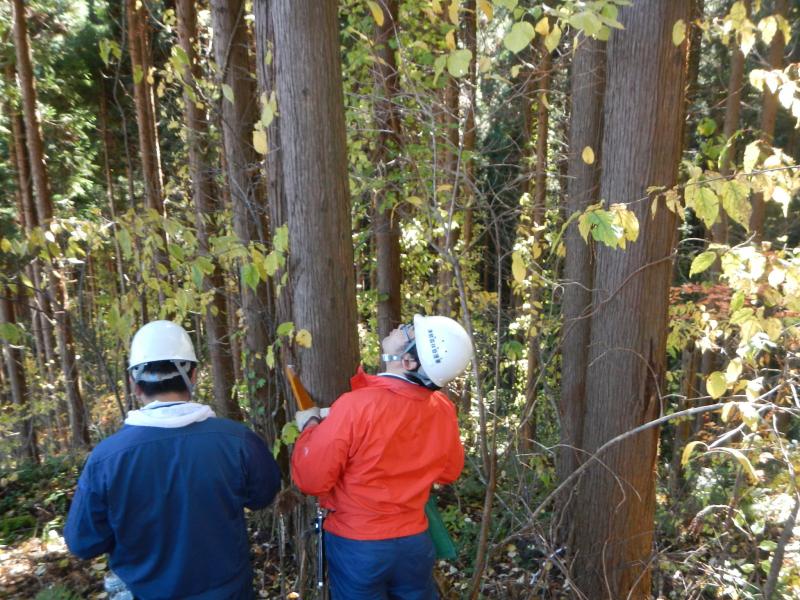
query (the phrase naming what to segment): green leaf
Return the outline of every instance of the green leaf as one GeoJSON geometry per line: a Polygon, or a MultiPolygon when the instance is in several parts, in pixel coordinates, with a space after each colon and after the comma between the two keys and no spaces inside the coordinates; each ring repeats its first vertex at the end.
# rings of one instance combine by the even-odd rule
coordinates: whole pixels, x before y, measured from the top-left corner
{"type": "Polygon", "coordinates": [[[271,277],[275,275],[279,266],[279,259],[277,251],[273,251],[268,254],[264,259],[263,263],[267,275],[271,277]]]}
{"type": "Polygon", "coordinates": [[[434,79],[433,83],[435,85],[439,77],[442,73],[447,65],[448,55],[440,55],[434,62],[434,79]]]}
{"type": "Polygon", "coordinates": [[[253,263],[247,263],[243,265],[241,273],[244,283],[250,287],[254,291],[256,290],[260,280],[260,277],[258,269],[253,263]]]}
{"type": "Polygon", "coordinates": [[[693,275],[701,273],[708,269],[717,259],[717,254],[713,251],[705,251],[694,258],[691,265],[689,276],[692,277],[693,275]]]}
{"type": "Polygon", "coordinates": [[[735,180],[723,182],[721,186],[721,199],[723,208],[730,218],[749,231],[749,225],[752,209],[752,205],[749,199],[750,193],[750,189],[748,185],[735,180]]]}
{"type": "Polygon", "coordinates": [[[522,21],[514,24],[509,32],[503,39],[504,46],[510,51],[516,54],[528,46],[528,45],[535,36],[535,31],[532,24],[522,21]]]}
{"type": "Polygon", "coordinates": [[[284,425],[282,429],[280,438],[283,443],[287,445],[294,443],[299,436],[300,432],[295,422],[291,421],[284,425]]]}
{"type": "Polygon", "coordinates": [[[514,9],[518,5],[518,0],[495,0],[494,2],[496,6],[504,7],[510,11],[514,9]]]}
{"type": "Polygon", "coordinates": [[[572,15],[569,19],[569,24],[574,28],[583,31],[585,35],[592,37],[596,36],[602,28],[602,22],[598,16],[592,11],[583,11],[572,15]]]}
{"type": "Polygon", "coordinates": [[[453,77],[459,78],[465,75],[469,72],[469,68],[472,57],[472,52],[467,49],[461,49],[450,52],[447,59],[447,69],[453,77]]]}
{"type": "Polygon", "coordinates": [[[0,323],[0,339],[17,346],[24,338],[24,332],[20,326],[12,323],[4,322],[6,323],[0,323]]]}
{"type": "Polygon", "coordinates": [[[290,336],[294,329],[294,323],[290,321],[284,322],[278,325],[276,332],[277,337],[281,337],[290,336]]]}
{"type": "Polygon", "coordinates": [[[285,252],[288,248],[288,225],[284,224],[276,229],[273,238],[273,245],[274,249],[281,253],[285,252]]]}
{"type": "Polygon", "coordinates": [[[520,251],[516,251],[512,253],[512,274],[515,281],[520,284],[524,283],[526,275],[526,268],[522,257],[520,251]]]}
{"type": "Polygon", "coordinates": [[[719,371],[715,371],[709,375],[709,376],[706,380],[706,388],[710,396],[714,399],[718,399],[724,394],[727,389],[727,383],[725,378],[725,374],[719,371]]]}
{"type": "Polygon", "coordinates": [[[134,84],[138,85],[142,82],[144,74],[142,67],[139,65],[135,65],[133,75],[134,84]]]}
{"type": "Polygon", "coordinates": [[[600,210],[591,211],[588,216],[592,227],[591,231],[594,239],[605,244],[610,247],[617,247],[623,232],[620,227],[614,224],[614,216],[608,211],[600,209],[600,210]]]}
{"type": "Polygon", "coordinates": [[[732,314],[736,312],[743,307],[745,298],[744,297],[744,293],[740,290],[733,294],[730,304],[730,313],[732,314]]]}
{"type": "Polygon", "coordinates": [[[221,87],[223,95],[230,103],[234,103],[234,93],[232,88],[230,85],[223,83],[221,87]]]}

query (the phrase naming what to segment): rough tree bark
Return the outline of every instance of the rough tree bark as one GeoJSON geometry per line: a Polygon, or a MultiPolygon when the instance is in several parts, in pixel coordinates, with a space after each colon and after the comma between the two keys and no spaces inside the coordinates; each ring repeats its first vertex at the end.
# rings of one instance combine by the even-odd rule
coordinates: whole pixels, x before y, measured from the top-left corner
{"type": "MultiPolygon", "coordinates": [[[[650,186],[672,187],[676,182],[682,135],[687,42],[675,47],[671,39],[674,22],[689,17],[690,0],[657,0],[621,9],[620,19],[625,31],[614,31],[607,45],[608,50],[600,197],[624,204],[639,217],[640,235],[624,252],[597,245],[595,263],[591,329],[585,388],[586,407],[583,422],[583,447],[589,455],[609,439],[659,416],[665,361],[667,307],[676,229],[674,214],[662,205],[652,218],[646,189],[650,186]]],[[[593,598],[644,598],[650,595],[650,570],[655,502],[654,473],[659,430],[653,428],[610,448],[588,469],[579,482],[578,505],[592,509],[576,511],[575,553],[579,558],[574,567],[578,587],[593,598]]]]}
{"type": "MultiPolygon", "coordinates": [[[[777,93],[772,92],[765,86],[761,117],[761,138],[765,144],[773,144],[779,102],[777,93]]],[[[760,242],[763,238],[766,213],[766,207],[763,193],[755,193],[753,197],[753,208],[750,220],[750,228],[756,242],[760,242]]],[[[784,53],[786,45],[786,41],[779,28],[772,40],[769,50],[767,67],[774,70],[782,68],[784,63],[784,53]]],[[[787,0],[775,0],[773,14],[779,15],[786,18],[788,14],[789,5],[787,0]]]]}
{"type": "Polygon", "coordinates": [[[152,88],[149,79],[150,65],[147,16],[145,5],[139,0],[126,0],[128,46],[133,74],[134,100],[139,139],[139,146],[146,207],[156,210],[159,214],[163,214],[163,185],[152,88]]]}
{"type": "Polygon", "coordinates": [[[288,289],[283,292],[290,301],[279,303],[279,311],[286,312],[297,329],[306,328],[312,335],[312,347],[297,349],[295,359],[302,381],[313,397],[322,405],[327,405],[349,388],[349,379],[359,361],[350,206],[347,171],[345,123],[339,48],[337,3],[314,0],[277,0],[263,4],[267,0],[256,0],[257,12],[266,8],[267,38],[274,43],[271,73],[273,88],[276,92],[279,115],[270,129],[270,151],[267,157],[269,176],[269,192],[274,228],[286,222],[289,230],[288,289]]]}
{"type": "MultiPolygon", "coordinates": [[[[393,174],[397,169],[395,160],[400,147],[401,118],[397,104],[398,88],[399,84],[395,52],[389,44],[397,35],[398,0],[387,0],[381,3],[384,17],[383,24],[375,27],[375,53],[377,58],[373,66],[373,78],[375,89],[374,112],[378,134],[373,161],[381,178],[386,182],[391,182],[393,174]]],[[[377,191],[374,200],[374,229],[376,252],[377,290],[378,294],[377,315],[378,337],[382,341],[401,321],[401,295],[400,236],[399,219],[393,208],[397,200],[396,193],[377,191]]]]}
{"type": "MultiPolygon", "coordinates": [[[[564,236],[566,251],[564,266],[564,291],[562,303],[563,324],[562,347],[562,372],[569,375],[562,377],[559,407],[561,431],[556,467],[559,480],[564,481],[579,464],[579,454],[574,450],[582,447],[586,373],[591,327],[590,311],[593,285],[592,241],[583,241],[576,221],[568,226],[564,236]]],[[[606,43],[598,40],[576,36],[571,77],[571,103],[566,207],[566,218],[577,212],[581,212],[599,200],[600,172],[603,125],[603,100],[605,93],[606,63],[606,43]],[[595,157],[593,162],[586,162],[581,156],[587,147],[592,149],[595,157]]]]}
{"type": "MultiPolygon", "coordinates": [[[[39,463],[39,452],[36,433],[32,417],[27,413],[30,407],[30,401],[25,373],[23,353],[19,347],[12,346],[8,341],[2,340],[2,346],[3,356],[13,403],[23,415],[18,424],[21,443],[21,453],[24,458],[35,463],[39,463]]],[[[14,325],[16,321],[14,305],[8,297],[9,290],[2,290],[0,294],[0,323],[14,325]]]]}
{"type": "MultiPolygon", "coordinates": [[[[192,197],[195,211],[198,241],[203,255],[209,256],[209,235],[216,235],[213,217],[220,208],[219,195],[211,165],[211,151],[208,144],[209,126],[205,108],[198,105],[192,91],[201,73],[195,50],[197,39],[197,20],[194,0],[177,0],[176,5],[179,44],[188,60],[181,75],[184,83],[183,100],[187,131],[187,141],[190,179],[192,183],[192,197]]],[[[214,295],[204,314],[205,330],[213,383],[215,407],[221,416],[242,421],[242,414],[236,399],[233,395],[234,375],[229,333],[227,327],[227,305],[224,293],[225,287],[224,276],[220,267],[214,259],[214,271],[203,279],[203,290],[214,295]]]]}
{"type": "MultiPolygon", "coordinates": [[[[29,163],[32,177],[39,226],[48,227],[53,216],[52,203],[42,139],[37,112],[37,104],[24,4],[22,0],[13,0],[14,36],[19,87],[21,94],[29,163]]],[[[54,259],[46,268],[47,274],[42,274],[47,283],[56,326],[60,363],[65,384],[68,405],[72,443],[76,446],[85,446],[89,444],[89,435],[86,412],[80,391],[78,367],[72,342],[70,317],[63,292],[63,287],[58,284],[56,275],[57,265],[54,259]]]]}
{"type": "MultiPolygon", "coordinates": [[[[256,84],[250,66],[244,2],[240,0],[213,0],[211,4],[214,35],[213,43],[215,59],[222,85],[230,86],[234,100],[221,99],[221,116],[228,189],[233,210],[234,229],[243,244],[266,240],[265,207],[259,191],[259,160],[251,141],[257,115],[256,84]]],[[[272,318],[271,302],[268,287],[265,282],[259,282],[255,289],[241,282],[241,307],[246,330],[244,343],[247,362],[243,366],[251,406],[264,408],[268,415],[271,410],[267,382],[270,376],[265,358],[270,341],[268,328],[272,318]]]]}

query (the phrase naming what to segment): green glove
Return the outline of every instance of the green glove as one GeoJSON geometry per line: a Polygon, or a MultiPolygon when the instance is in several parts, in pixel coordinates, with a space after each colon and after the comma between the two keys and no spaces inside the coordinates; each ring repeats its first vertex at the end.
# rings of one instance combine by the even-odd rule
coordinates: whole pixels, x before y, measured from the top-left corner
{"type": "Polygon", "coordinates": [[[454,560],[457,556],[457,551],[454,543],[437,509],[435,498],[431,495],[425,506],[425,512],[429,525],[428,532],[432,539],[437,559],[454,560]]]}

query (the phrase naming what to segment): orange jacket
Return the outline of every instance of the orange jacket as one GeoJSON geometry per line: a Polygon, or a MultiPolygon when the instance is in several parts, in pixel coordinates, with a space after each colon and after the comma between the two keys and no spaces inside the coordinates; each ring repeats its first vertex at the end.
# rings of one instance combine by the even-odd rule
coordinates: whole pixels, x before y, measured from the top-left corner
{"type": "Polygon", "coordinates": [[[332,406],[329,415],[321,424],[307,428],[296,441],[292,459],[292,476],[299,489],[307,494],[318,496],[323,507],[331,510],[325,521],[325,529],[334,534],[356,540],[376,540],[419,534],[427,529],[424,507],[433,483],[451,483],[463,470],[464,452],[460,440],[455,408],[445,395],[395,377],[366,375],[360,367],[351,381],[352,391],[341,396],[332,406]]]}

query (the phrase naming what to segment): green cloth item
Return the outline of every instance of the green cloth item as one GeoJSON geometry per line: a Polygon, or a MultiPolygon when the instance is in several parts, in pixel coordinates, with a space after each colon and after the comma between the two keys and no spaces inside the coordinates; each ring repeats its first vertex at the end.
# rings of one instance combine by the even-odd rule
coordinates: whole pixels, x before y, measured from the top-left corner
{"type": "Polygon", "coordinates": [[[432,539],[434,546],[437,559],[454,560],[457,556],[457,552],[456,547],[446,527],[436,506],[435,498],[431,495],[425,506],[425,512],[429,525],[428,532],[432,539]]]}

